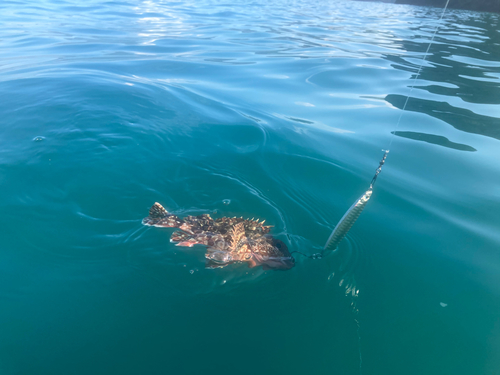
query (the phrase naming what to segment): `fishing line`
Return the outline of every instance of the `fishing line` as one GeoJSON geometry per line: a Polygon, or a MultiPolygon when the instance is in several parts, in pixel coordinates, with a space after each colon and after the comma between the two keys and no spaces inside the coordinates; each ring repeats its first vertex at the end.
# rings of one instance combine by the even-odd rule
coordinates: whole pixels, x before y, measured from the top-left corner
{"type": "Polygon", "coordinates": [[[370,183],[369,189],[353,204],[340,220],[328,239],[322,251],[318,253],[308,255],[299,251],[292,251],[291,254],[296,253],[311,259],[322,259],[325,251],[330,250],[334,251],[338,246],[341,241],[346,235],[363,210],[371,196],[373,188],[377,178],[380,173],[389,153],[390,148],[400,124],[401,120],[421,71],[425,62],[431,46],[439,29],[439,23],[443,18],[450,0],[447,0],[432,36],[413,80],[396,124],[395,130],[390,137],[388,146],[386,150],[382,150],[384,154],[374,175],[370,183]]]}
{"type": "MultiPolygon", "coordinates": [[[[407,96],[401,112],[398,119],[395,130],[397,130],[399,126],[406,107],[417,80],[418,80],[422,67],[426,60],[428,53],[436,35],[439,29],[439,25],[445,13],[450,0],[447,0],[442,12],[430,41],[428,45],[425,53],[422,59],[421,58],[421,63],[414,78],[409,92],[407,96]]],[[[389,146],[386,149],[389,150],[395,135],[395,131],[390,138],[389,146]]]]}
{"type": "MultiPolygon", "coordinates": [[[[357,199],[340,220],[332,232],[325,245],[322,251],[318,253],[309,255],[303,253],[299,251],[294,251],[291,253],[297,253],[302,255],[311,259],[321,259],[326,251],[335,251],[342,240],[346,235],[363,210],[372,195],[372,191],[375,183],[387,158],[391,146],[412,93],[430,49],[438,32],[440,23],[444,16],[450,0],[447,0],[432,36],[413,80],[396,124],[394,132],[392,132],[387,149],[383,150],[384,154],[366,192],[361,197],[357,199]]],[[[358,319],[355,318],[357,328],[359,359],[359,367],[360,375],[362,372],[362,357],[361,348],[360,325],[358,319]]]]}
{"type": "Polygon", "coordinates": [[[293,251],[289,254],[297,253],[305,257],[312,259],[321,259],[322,255],[321,253],[311,254],[306,254],[296,250],[294,251],[293,251]]]}
{"type": "MultiPolygon", "coordinates": [[[[389,144],[381,160],[375,174],[370,183],[368,190],[349,208],[332,232],[320,254],[322,256],[325,251],[330,250],[335,250],[341,241],[346,235],[363,210],[372,195],[372,190],[381,169],[385,162],[403,115],[410,98],[411,94],[420,75],[420,73],[425,62],[431,46],[438,31],[440,22],[443,18],[450,0],[447,0],[425,53],[422,58],[416,74],[414,78],[395,127],[395,131],[392,134],[389,140],[389,144]]],[[[318,258],[317,254],[313,254],[313,258],[318,258]]]]}

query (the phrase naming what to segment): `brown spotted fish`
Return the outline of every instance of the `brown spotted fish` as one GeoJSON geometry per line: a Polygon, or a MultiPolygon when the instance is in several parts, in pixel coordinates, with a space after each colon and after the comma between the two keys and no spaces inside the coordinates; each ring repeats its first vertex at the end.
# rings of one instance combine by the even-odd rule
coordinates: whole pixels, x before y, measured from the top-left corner
{"type": "Polygon", "coordinates": [[[171,237],[171,242],[177,242],[177,246],[184,246],[191,247],[197,244],[207,245],[205,256],[206,260],[206,268],[221,268],[233,263],[246,262],[250,268],[262,265],[264,269],[280,269],[284,270],[292,268],[295,263],[285,244],[269,235],[271,226],[265,226],[264,221],[260,222],[253,219],[234,218],[224,217],[215,220],[207,214],[195,216],[188,216],[182,219],[175,215],[171,214],[159,203],[155,203],[150,209],[149,216],[143,219],[142,224],[150,226],[179,228],[180,230],[173,233],[171,237]]]}

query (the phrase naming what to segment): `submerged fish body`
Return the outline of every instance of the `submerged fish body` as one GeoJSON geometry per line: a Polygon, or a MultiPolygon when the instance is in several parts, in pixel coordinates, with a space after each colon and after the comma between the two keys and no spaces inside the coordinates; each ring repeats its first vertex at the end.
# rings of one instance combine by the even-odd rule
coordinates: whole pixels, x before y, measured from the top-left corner
{"type": "Polygon", "coordinates": [[[264,269],[289,269],[293,267],[295,262],[284,243],[268,234],[272,226],[265,226],[264,221],[260,222],[253,219],[233,218],[225,217],[214,219],[209,215],[188,216],[182,219],[170,213],[159,203],[154,203],[149,212],[149,216],[143,219],[142,223],[149,226],[179,228],[171,235],[171,242],[177,242],[177,246],[184,246],[191,247],[197,244],[208,246],[205,254],[206,268],[221,268],[233,263],[246,262],[250,268],[262,265],[264,269]]]}

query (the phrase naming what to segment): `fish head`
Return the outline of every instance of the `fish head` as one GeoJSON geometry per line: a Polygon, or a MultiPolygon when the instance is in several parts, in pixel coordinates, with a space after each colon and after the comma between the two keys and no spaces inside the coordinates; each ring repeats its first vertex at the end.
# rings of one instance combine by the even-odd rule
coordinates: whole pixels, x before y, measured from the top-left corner
{"type": "Polygon", "coordinates": [[[272,245],[279,251],[284,254],[289,254],[288,248],[284,242],[278,239],[272,238],[272,245]]]}
{"type": "Polygon", "coordinates": [[[273,253],[253,253],[253,259],[257,265],[262,265],[264,270],[274,269],[275,270],[287,270],[293,268],[295,264],[295,260],[294,259],[289,252],[287,247],[285,243],[278,239],[272,238],[271,243],[275,250],[278,250],[273,253]]]}
{"type": "Polygon", "coordinates": [[[269,256],[258,254],[254,254],[253,258],[254,264],[251,266],[257,266],[262,265],[264,270],[287,270],[293,268],[295,264],[295,260],[291,255],[287,256],[269,256]]]}

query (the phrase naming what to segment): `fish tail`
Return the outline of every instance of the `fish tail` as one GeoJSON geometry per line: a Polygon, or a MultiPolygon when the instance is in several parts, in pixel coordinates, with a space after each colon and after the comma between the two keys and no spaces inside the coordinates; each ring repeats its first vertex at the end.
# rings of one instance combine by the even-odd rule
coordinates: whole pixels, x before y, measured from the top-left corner
{"type": "Polygon", "coordinates": [[[142,224],[150,226],[165,227],[172,227],[177,228],[184,224],[184,221],[175,215],[171,214],[160,204],[157,202],[149,209],[149,216],[142,220],[142,224]]]}

